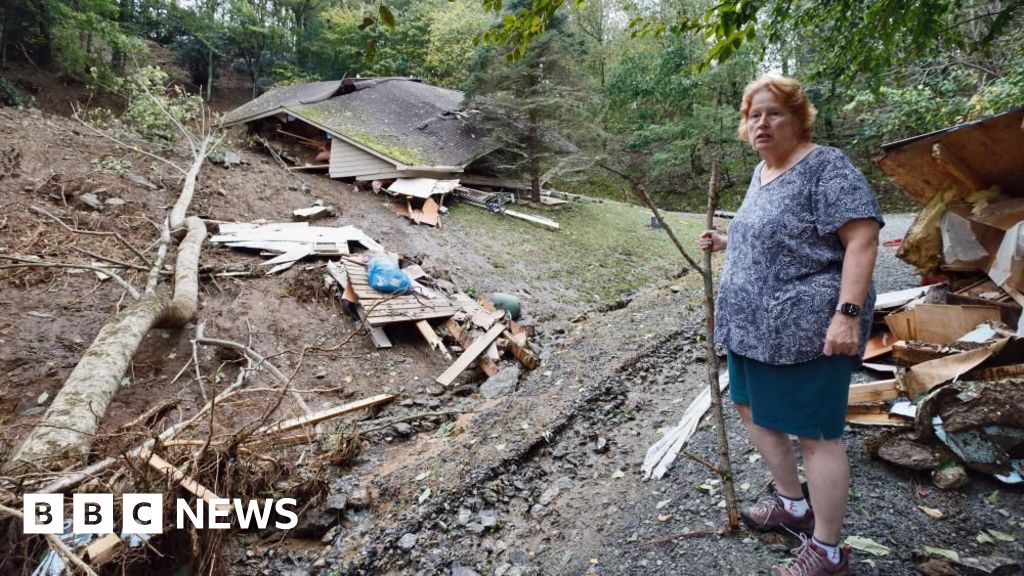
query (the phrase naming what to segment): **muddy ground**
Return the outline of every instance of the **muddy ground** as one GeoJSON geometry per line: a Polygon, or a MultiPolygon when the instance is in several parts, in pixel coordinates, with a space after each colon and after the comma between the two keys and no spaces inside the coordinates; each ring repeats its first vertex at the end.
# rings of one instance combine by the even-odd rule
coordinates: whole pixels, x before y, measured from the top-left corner
{"type": "MultiPolygon", "coordinates": [[[[346,318],[322,283],[322,270],[299,267],[279,277],[223,277],[202,282],[199,317],[208,335],[248,342],[290,373],[314,410],[388,391],[399,400],[359,419],[380,423],[416,414],[449,412],[393,424],[363,435],[361,453],[342,466],[321,467],[327,493],[309,504],[299,531],[284,540],[279,533],[237,534],[222,548],[228,574],[764,574],[794,543],[782,537],[748,532],[717,536],[725,516],[714,475],[695,460],[681,457],[663,480],[644,482],[639,475],[644,453],[677,419],[705,384],[700,282],[696,274],[642,286],[613,306],[588,305],[556,276],[527,283],[517,266],[494,266],[496,247],[514,260],[515,246],[489,246],[486,229],[470,226],[453,213],[443,230],[413,226],[396,216],[383,198],[316,175],[286,173],[261,151],[244,150],[235,142],[247,165],[204,167],[193,212],[211,220],[287,219],[291,211],[320,198],[342,209],[335,223],[356,224],[391,250],[416,258],[427,272],[464,286],[515,293],[523,299],[543,364],[514,382],[511,390],[486,399],[477,374],[468,374],[450,390],[432,384],[448,363],[414,333],[394,334],[395,348],[378,351],[346,318]],[[698,536],[656,542],[689,531],[698,536]]],[[[34,255],[53,261],[94,261],[80,249],[126,261],[132,256],[112,239],[71,234],[30,206],[41,208],[82,229],[117,231],[136,246],[149,246],[157,239],[157,223],[177,195],[177,178],[169,168],[91,135],[64,116],[0,108],[0,150],[8,167],[0,179],[0,255],[34,255]],[[104,204],[98,212],[74,198],[90,191],[104,204]],[[144,176],[156,189],[138,184],[129,175],[144,176]]],[[[847,435],[854,475],[847,534],[874,539],[894,550],[887,556],[856,555],[857,574],[914,574],[927,546],[956,550],[963,556],[1024,557],[1024,496],[975,473],[967,487],[953,493],[936,490],[927,478],[868,459],[864,446],[885,431],[859,428],[847,435]],[[979,543],[975,536],[984,528],[1014,535],[1013,542],[979,543]],[[942,510],[942,520],[929,519],[917,505],[942,510]]],[[[126,304],[123,290],[93,274],[31,268],[0,271],[0,459],[6,455],[44,410],[106,318],[126,304]]],[[[233,379],[238,364],[213,350],[199,349],[200,378],[191,373],[193,324],[181,331],[154,331],[143,344],[103,426],[108,433],[166,397],[181,400],[174,419],[201,406],[203,390],[233,379]]],[[[748,503],[764,492],[768,478],[731,411],[726,412],[740,499],[748,503]]],[[[307,472],[331,452],[323,443],[271,453],[297,474],[307,472]]],[[[129,573],[170,573],[188,561],[184,554],[124,566],[129,573]]],[[[201,263],[256,265],[260,257],[206,246],[201,263]]],[[[715,434],[705,423],[688,446],[693,453],[713,460],[715,434]]],[[[253,400],[226,408],[239,420],[264,406],[253,400]]],[[[353,428],[351,419],[331,424],[339,436],[353,428]]],[[[144,284],[145,271],[125,271],[126,280],[144,284]]],[[[281,415],[298,413],[286,402],[281,415]]]]}

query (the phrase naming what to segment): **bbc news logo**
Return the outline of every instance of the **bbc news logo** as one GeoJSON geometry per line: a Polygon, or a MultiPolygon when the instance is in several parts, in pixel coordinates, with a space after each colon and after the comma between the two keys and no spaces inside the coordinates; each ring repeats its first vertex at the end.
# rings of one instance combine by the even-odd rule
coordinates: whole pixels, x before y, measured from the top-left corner
{"type": "MultiPolygon", "coordinates": [[[[230,529],[234,520],[241,529],[265,529],[271,526],[282,531],[294,528],[298,522],[296,500],[291,498],[255,500],[216,498],[207,500],[197,499],[194,505],[181,498],[175,500],[174,511],[176,530],[191,527],[198,529],[230,529]]],[[[157,493],[121,494],[121,532],[131,534],[161,534],[164,530],[164,495],[157,493]]],[[[113,494],[85,493],[72,495],[72,532],[78,534],[108,534],[114,532],[116,511],[113,494]]],[[[64,530],[64,496],[60,494],[24,494],[24,534],[62,534],[64,530]]]]}

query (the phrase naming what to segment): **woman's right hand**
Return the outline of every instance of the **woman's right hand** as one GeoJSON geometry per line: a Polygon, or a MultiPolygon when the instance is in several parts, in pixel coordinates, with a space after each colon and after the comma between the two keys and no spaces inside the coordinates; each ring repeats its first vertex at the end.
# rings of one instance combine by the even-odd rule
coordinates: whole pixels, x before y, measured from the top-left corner
{"type": "Polygon", "coordinates": [[[728,239],[726,235],[714,230],[706,230],[698,237],[698,244],[702,250],[706,250],[710,249],[713,252],[718,252],[724,250],[727,245],[728,239]]]}

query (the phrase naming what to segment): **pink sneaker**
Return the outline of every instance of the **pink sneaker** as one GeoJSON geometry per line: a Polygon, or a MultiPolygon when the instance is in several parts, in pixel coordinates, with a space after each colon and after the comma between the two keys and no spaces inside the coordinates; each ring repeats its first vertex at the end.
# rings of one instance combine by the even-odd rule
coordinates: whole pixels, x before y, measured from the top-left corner
{"type": "Polygon", "coordinates": [[[840,559],[839,563],[833,563],[828,560],[826,552],[817,547],[811,538],[800,535],[801,545],[795,551],[796,558],[784,564],[772,567],[771,576],[850,576],[852,572],[850,565],[850,558],[851,552],[849,547],[844,546],[840,548],[840,559]]]}
{"type": "Polygon", "coordinates": [[[792,532],[803,533],[809,535],[813,533],[815,520],[813,510],[809,509],[803,516],[796,516],[786,510],[784,504],[777,494],[773,494],[753,505],[740,511],[740,516],[749,527],[759,531],[780,531],[784,529],[792,532]]]}

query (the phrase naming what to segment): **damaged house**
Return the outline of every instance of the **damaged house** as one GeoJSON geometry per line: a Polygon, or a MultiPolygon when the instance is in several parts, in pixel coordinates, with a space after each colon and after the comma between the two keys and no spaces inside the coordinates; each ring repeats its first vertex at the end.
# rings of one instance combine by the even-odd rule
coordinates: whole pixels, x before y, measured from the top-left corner
{"type": "MultiPolygon", "coordinates": [[[[439,226],[445,194],[453,193],[460,200],[552,229],[559,228],[553,220],[509,210],[504,206],[514,200],[510,195],[491,190],[523,188],[523,184],[498,177],[495,167],[503,165],[502,150],[468,125],[462,108],[464,93],[430,85],[415,78],[383,77],[319,82],[275,88],[225,115],[224,126],[245,125],[276,156],[292,164],[288,170],[324,171],[333,178],[372,183],[375,192],[384,189],[405,201],[397,211],[417,223],[439,226]],[[466,186],[484,186],[482,191],[466,186]]],[[[544,204],[561,202],[551,199],[544,204]]]]}
{"type": "Polygon", "coordinates": [[[279,140],[290,160],[300,167],[326,169],[331,178],[350,178],[360,181],[423,177],[444,180],[469,171],[473,162],[493,151],[493,147],[471,131],[459,116],[463,92],[432,86],[410,78],[349,79],[328,81],[276,88],[232,111],[224,119],[225,126],[246,124],[250,131],[279,140]]]}

